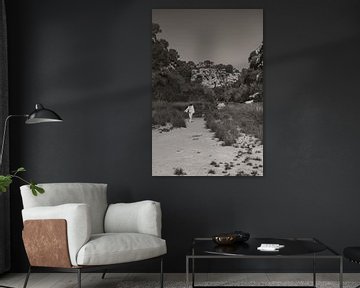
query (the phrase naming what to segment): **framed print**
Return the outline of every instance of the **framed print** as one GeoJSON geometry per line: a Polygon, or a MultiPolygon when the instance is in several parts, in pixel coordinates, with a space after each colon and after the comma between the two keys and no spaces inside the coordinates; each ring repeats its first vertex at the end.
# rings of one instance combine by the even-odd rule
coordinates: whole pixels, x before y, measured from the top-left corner
{"type": "Polygon", "coordinates": [[[263,103],[264,99],[263,80],[264,76],[263,31],[263,9],[153,9],[152,14],[152,176],[263,176],[263,103]]]}

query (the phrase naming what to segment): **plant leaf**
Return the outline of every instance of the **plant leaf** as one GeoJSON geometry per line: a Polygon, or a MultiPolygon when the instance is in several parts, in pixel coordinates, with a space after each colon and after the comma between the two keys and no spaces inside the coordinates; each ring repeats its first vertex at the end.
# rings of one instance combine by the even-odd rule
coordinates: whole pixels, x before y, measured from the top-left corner
{"type": "Polygon", "coordinates": [[[37,196],[37,192],[35,186],[36,188],[36,183],[35,183],[31,181],[30,186],[30,188],[32,192],[33,196],[37,196]]]}
{"type": "Polygon", "coordinates": [[[45,191],[43,188],[36,185],[35,184],[35,188],[38,193],[43,194],[45,191]]]}
{"type": "Polygon", "coordinates": [[[32,180],[30,184],[30,188],[32,192],[32,193],[34,196],[38,196],[38,194],[42,194],[46,191],[41,187],[37,186],[38,185],[34,182],[32,180]]]}
{"type": "Polygon", "coordinates": [[[20,172],[24,172],[27,170],[23,167],[19,167],[17,170],[10,172],[14,175],[15,175],[20,172]]]}
{"type": "Polygon", "coordinates": [[[12,176],[10,175],[5,175],[7,176],[1,175],[0,176],[0,191],[2,192],[6,192],[8,188],[12,182],[12,176]]]}
{"type": "Polygon", "coordinates": [[[21,172],[25,172],[27,170],[23,167],[19,167],[16,171],[15,173],[21,172]]]}

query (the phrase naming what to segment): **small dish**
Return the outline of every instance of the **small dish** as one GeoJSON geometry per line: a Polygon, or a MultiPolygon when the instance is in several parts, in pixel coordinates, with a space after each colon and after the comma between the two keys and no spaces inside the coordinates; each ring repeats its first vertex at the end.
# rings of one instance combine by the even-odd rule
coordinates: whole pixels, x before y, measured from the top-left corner
{"type": "Polygon", "coordinates": [[[221,234],[213,236],[212,239],[216,244],[221,245],[230,245],[234,244],[237,240],[237,235],[235,234],[227,233],[225,234],[221,234]]]}

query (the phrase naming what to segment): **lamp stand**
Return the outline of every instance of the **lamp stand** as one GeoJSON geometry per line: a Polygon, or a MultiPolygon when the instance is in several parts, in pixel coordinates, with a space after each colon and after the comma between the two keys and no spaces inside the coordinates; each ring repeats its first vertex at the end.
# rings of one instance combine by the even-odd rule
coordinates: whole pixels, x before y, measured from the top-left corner
{"type": "MultiPolygon", "coordinates": [[[[0,154],[0,169],[2,165],[2,164],[4,149],[5,144],[6,140],[6,136],[8,123],[11,118],[18,117],[28,117],[27,113],[22,115],[11,115],[7,116],[5,120],[3,133],[1,149],[0,154]]],[[[2,287],[1,285],[0,287],[2,287]]]]}

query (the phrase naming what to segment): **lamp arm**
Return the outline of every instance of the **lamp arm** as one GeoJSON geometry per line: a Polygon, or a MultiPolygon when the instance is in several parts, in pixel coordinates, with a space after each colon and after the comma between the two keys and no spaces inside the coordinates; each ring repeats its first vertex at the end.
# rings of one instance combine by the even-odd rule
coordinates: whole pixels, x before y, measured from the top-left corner
{"type": "Polygon", "coordinates": [[[4,128],[3,133],[2,142],[0,154],[0,169],[2,165],[2,164],[4,149],[6,139],[6,135],[8,123],[11,118],[18,117],[28,117],[28,115],[27,114],[24,114],[20,115],[8,115],[5,120],[4,124],[4,128]]]}

